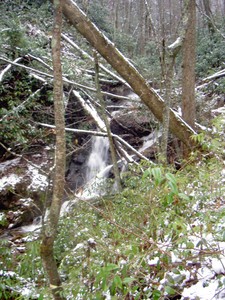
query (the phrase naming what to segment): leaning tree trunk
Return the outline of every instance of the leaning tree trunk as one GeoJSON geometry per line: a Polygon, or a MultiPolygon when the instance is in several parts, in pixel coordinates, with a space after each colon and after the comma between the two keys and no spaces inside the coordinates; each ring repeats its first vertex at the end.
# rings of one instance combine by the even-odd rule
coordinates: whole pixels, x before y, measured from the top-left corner
{"type": "MultiPolygon", "coordinates": [[[[89,42],[108,62],[129,84],[135,92],[152,112],[161,123],[163,119],[163,107],[164,107],[162,98],[148,85],[146,81],[129,61],[115,47],[113,43],[101,33],[98,29],[79,8],[76,3],[71,0],[64,0],[62,6],[64,15],[89,42]]],[[[170,120],[169,127],[171,132],[187,145],[187,147],[191,148],[196,144],[191,137],[195,132],[170,108],[170,120]]]]}
{"type": "Polygon", "coordinates": [[[52,57],[53,61],[54,83],[53,89],[54,107],[56,131],[55,167],[54,171],[53,192],[52,201],[49,214],[45,223],[42,231],[41,254],[43,264],[49,283],[54,300],[61,300],[65,299],[62,295],[61,281],[54,256],[54,252],[53,247],[57,233],[57,229],[64,189],[65,167],[65,129],[64,114],[63,91],[62,72],[61,68],[60,49],[61,30],[62,22],[62,12],[61,1],[58,0],[54,0],[55,16],[52,40],[52,57]]]}

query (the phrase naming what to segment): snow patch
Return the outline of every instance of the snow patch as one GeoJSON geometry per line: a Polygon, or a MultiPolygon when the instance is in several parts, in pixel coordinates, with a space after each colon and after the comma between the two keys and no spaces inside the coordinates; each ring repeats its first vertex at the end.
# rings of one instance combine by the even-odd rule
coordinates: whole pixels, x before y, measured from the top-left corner
{"type": "MultiPolygon", "coordinates": [[[[219,289],[219,283],[217,279],[213,280],[209,281],[211,282],[204,282],[200,281],[194,285],[190,286],[192,287],[186,288],[184,289],[182,295],[182,300],[188,299],[189,300],[197,300],[195,299],[202,300],[207,300],[220,299],[224,299],[225,295],[224,291],[219,289]]],[[[225,277],[222,279],[225,280],[225,277]]]]}
{"type": "Polygon", "coordinates": [[[28,172],[31,179],[32,180],[30,186],[29,184],[28,189],[33,190],[31,191],[44,190],[48,186],[48,182],[47,177],[46,175],[40,174],[39,170],[33,166],[29,165],[28,168],[28,172]]]}
{"type": "Polygon", "coordinates": [[[220,258],[222,259],[217,258],[213,258],[212,261],[212,267],[213,271],[217,274],[224,274],[225,272],[225,258],[220,258]]]}
{"type": "Polygon", "coordinates": [[[10,175],[2,177],[0,180],[0,191],[1,191],[6,188],[8,187],[12,188],[18,183],[21,181],[21,177],[17,176],[19,175],[14,174],[10,174],[10,175]]]}

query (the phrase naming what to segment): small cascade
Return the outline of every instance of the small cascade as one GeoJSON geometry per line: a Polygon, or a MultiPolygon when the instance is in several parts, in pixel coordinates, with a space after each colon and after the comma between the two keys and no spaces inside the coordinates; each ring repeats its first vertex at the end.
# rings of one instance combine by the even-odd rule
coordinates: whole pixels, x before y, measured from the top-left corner
{"type": "Polygon", "coordinates": [[[146,150],[150,148],[159,141],[159,139],[162,135],[162,130],[156,130],[154,131],[147,136],[143,138],[142,137],[143,143],[142,147],[138,150],[140,153],[144,153],[145,151],[146,150]]]}
{"type": "Polygon", "coordinates": [[[92,143],[91,152],[87,161],[86,180],[86,186],[85,186],[81,196],[86,199],[98,196],[102,193],[104,193],[104,184],[110,170],[112,166],[108,166],[109,150],[109,142],[107,137],[95,136],[92,139],[92,143]]]}
{"type": "Polygon", "coordinates": [[[88,182],[94,178],[97,174],[105,169],[107,165],[108,157],[109,144],[108,139],[107,137],[95,136],[93,137],[92,138],[92,150],[89,157],[87,162],[86,181],[88,182]]]}

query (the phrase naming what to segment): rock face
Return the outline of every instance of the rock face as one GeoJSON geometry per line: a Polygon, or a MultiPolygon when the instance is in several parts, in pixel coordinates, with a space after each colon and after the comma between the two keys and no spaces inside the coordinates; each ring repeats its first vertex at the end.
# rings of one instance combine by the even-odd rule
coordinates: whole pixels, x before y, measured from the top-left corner
{"type": "Polygon", "coordinates": [[[49,187],[49,182],[47,172],[52,164],[52,161],[48,152],[47,148],[43,148],[41,152],[37,154],[29,155],[26,159],[21,158],[17,158],[4,162],[0,164],[0,209],[1,213],[0,228],[15,228],[19,226],[28,224],[33,221],[35,217],[41,215],[45,204],[46,192],[49,187]],[[29,159],[30,163],[27,163],[29,159]]]}
{"type": "Polygon", "coordinates": [[[74,191],[77,190],[85,184],[86,164],[87,158],[91,150],[91,141],[87,142],[85,146],[83,144],[80,149],[79,147],[77,150],[70,158],[69,161],[69,165],[66,174],[66,181],[69,188],[70,189],[74,191]]]}
{"type": "Polygon", "coordinates": [[[150,130],[150,116],[142,111],[137,110],[131,110],[123,112],[117,112],[111,122],[111,131],[115,134],[119,135],[131,145],[137,149],[141,146],[142,142],[141,139],[143,136],[147,136],[151,131],[150,130]]]}

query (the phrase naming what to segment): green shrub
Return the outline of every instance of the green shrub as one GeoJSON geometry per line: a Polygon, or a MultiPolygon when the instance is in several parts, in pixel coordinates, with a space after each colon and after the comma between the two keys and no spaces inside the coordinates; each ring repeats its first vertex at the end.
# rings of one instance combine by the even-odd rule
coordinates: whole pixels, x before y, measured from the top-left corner
{"type": "Polygon", "coordinates": [[[197,76],[202,78],[206,77],[214,72],[218,71],[222,66],[223,68],[224,58],[225,41],[221,34],[217,32],[212,35],[207,35],[203,33],[199,33],[197,43],[197,53],[196,70],[197,76]]]}

